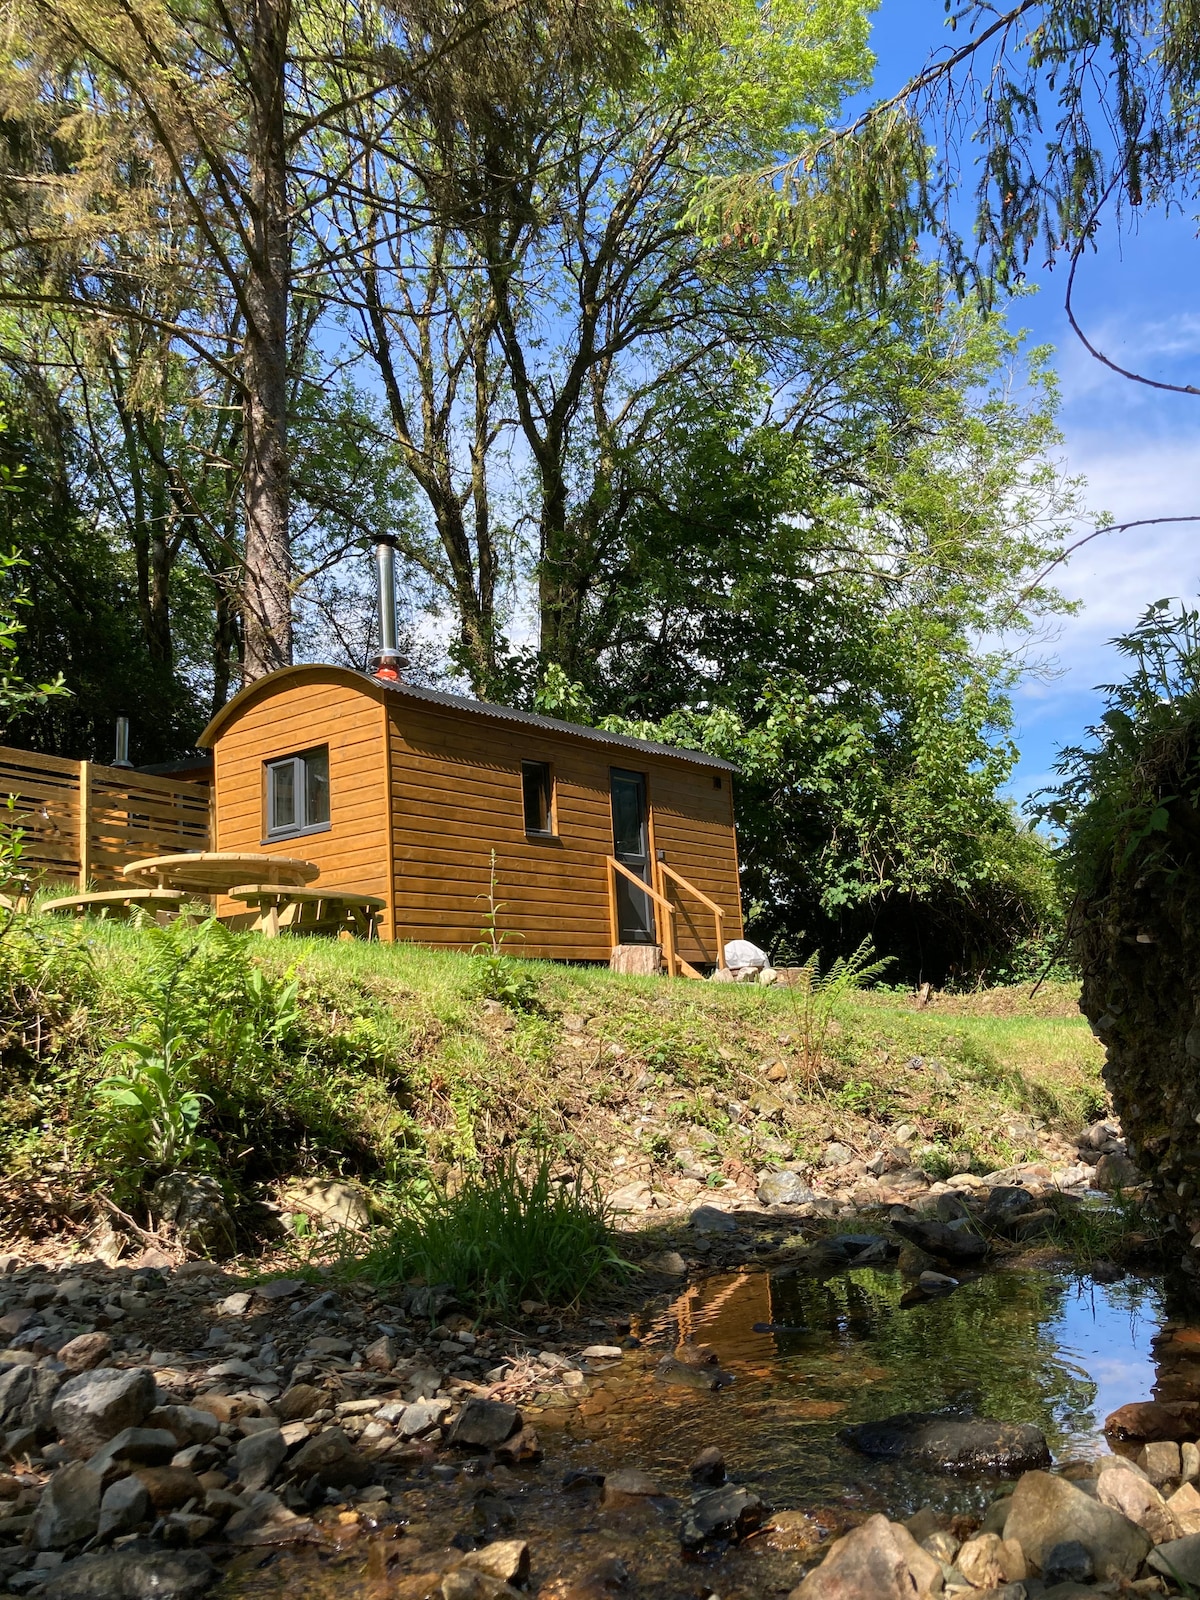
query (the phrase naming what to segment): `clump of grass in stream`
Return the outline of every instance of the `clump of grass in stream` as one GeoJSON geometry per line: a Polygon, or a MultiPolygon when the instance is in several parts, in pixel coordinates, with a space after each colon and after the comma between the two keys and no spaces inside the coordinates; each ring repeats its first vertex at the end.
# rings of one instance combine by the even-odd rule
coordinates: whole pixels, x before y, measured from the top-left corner
{"type": "Polygon", "coordinates": [[[522,1171],[516,1152],[509,1152],[494,1162],[468,1174],[454,1192],[439,1188],[410,1194],[386,1233],[358,1268],[381,1286],[418,1277],[430,1283],[449,1283],[461,1297],[486,1313],[502,1312],[525,1298],[558,1306],[573,1305],[605,1280],[625,1275],[632,1268],[618,1255],[603,1200],[594,1182],[580,1176],[568,1182],[554,1181],[550,1154],[540,1153],[531,1170],[522,1171]]]}
{"type": "Polygon", "coordinates": [[[1163,1219],[1140,1194],[1117,1191],[1105,1204],[1079,1204],[1066,1197],[1050,1201],[1056,1220],[1046,1231],[1047,1240],[1068,1254],[1085,1269],[1100,1261],[1120,1262],[1134,1257],[1155,1255],[1163,1248],[1163,1219]]]}

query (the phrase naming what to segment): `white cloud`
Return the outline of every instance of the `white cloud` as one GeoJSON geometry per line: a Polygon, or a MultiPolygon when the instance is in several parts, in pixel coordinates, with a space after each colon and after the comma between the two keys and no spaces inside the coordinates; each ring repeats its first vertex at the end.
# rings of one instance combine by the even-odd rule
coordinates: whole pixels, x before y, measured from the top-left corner
{"type": "MultiPolygon", "coordinates": [[[[1101,660],[1112,661],[1106,640],[1129,627],[1148,604],[1167,595],[1195,596],[1200,589],[1200,523],[1168,523],[1101,534],[1077,551],[1057,574],[1063,592],[1083,602],[1081,612],[1063,622],[1057,651],[1068,679],[1101,660]]],[[[1194,514],[1200,517],[1200,435],[1169,440],[1136,439],[1095,433],[1068,437],[1068,458],[1072,472],[1081,472],[1088,481],[1087,498],[1092,507],[1110,513],[1118,522],[1194,514]]]]}
{"type": "MultiPolygon", "coordinates": [[[[1027,680],[1013,697],[1022,759],[1011,788],[1020,796],[1043,787],[1057,747],[1078,741],[1101,707],[1094,686],[1121,678],[1124,666],[1109,640],[1130,628],[1150,603],[1164,597],[1196,598],[1200,591],[1200,525],[1200,521],[1146,527],[1101,535],[1081,548],[1055,575],[1062,591],[1083,604],[1076,615],[1063,619],[1053,649],[1061,671],[1049,681],[1027,680]]],[[[1200,433],[1161,438],[1091,428],[1068,430],[1066,453],[1070,471],[1086,476],[1088,505],[1110,513],[1118,521],[1200,513],[1200,433]]]]}

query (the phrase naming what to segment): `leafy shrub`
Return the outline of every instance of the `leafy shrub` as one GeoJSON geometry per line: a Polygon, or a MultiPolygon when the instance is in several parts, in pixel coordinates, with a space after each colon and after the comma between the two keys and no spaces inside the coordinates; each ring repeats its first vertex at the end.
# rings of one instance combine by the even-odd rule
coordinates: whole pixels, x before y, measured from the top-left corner
{"type": "Polygon", "coordinates": [[[385,1060],[378,1029],[360,1017],[333,1017],[323,996],[301,1000],[299,981],[290,972],[274,978],[253,961],[253,937],[232,932],[213,920],[195,925],[180,919],[163,928],[149,923],[137,932],[129,971],[109,972],[105,1025],[125,1035],[105,1052],[105,1061],[120,1068],[83,1097],[89,1104],[79,1117],[78,1136],[110,1182],[128,1190],[141,1186],[172,1165],[207,1167],[230,1179],[267,1178],[295,1170],[297,1159],[311,1168],[364,1164],[375,1169],[393,1153],[398,1161],[411,1131],[411,1119],[388,1090],[392,1069],[385,1060]]]}
{"type": "Polygon", "coordinates": [[[511,1151],[491,1164],[470,1173],[453,1193],[444,1188],[410,1189],[392,1226],[360,1266],[377,1283],[388,1284],[419,1276],[431,1283],[450,1283],[458,1294],[486,1313],[501,1312],[526,1297],[558,1306],[574,1304],[604,1279],[629,1270],[615,1250],[604,1203],[595,1184],[580,1176],[567,1183],[554,1182],[550,1153],[541,1152],[528,1174],[522,1171],[518,1155],[511,1151]]]}

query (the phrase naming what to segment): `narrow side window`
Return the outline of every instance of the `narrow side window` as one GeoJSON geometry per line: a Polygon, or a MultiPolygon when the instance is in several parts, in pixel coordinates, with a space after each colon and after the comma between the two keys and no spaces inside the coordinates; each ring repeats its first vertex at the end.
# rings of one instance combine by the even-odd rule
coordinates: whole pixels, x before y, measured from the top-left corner
{"type": "Polygon", "coordinates": [[[523,803],[525,831],[530,834],[552,835],[554,831],[552,782],[552,775],[549,763],[522,762],[523,803]]]}

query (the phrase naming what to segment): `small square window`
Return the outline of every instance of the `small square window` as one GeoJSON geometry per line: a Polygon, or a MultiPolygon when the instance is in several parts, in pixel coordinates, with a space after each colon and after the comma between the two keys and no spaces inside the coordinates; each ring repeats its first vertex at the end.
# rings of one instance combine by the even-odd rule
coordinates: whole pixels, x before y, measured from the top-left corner
{"type": "Polygon", "coordinates": [[[720,791],[723,787],[723,780],[721,774],[713,775],[713,788],[720,791]]]}
{"type": "Polygon", "coordinates": [[[536,762],[522,762],[523,799],[525,831],[529,834],[552,835],[554,831],[552,776],[549,764],[536,762]]]}
{"type": "Polygon", "coordinates": [[[266,763],[267,838],[275,838],[315,831],[328,827],[330,819],[328,747],[321,747],[266,763]]]}

